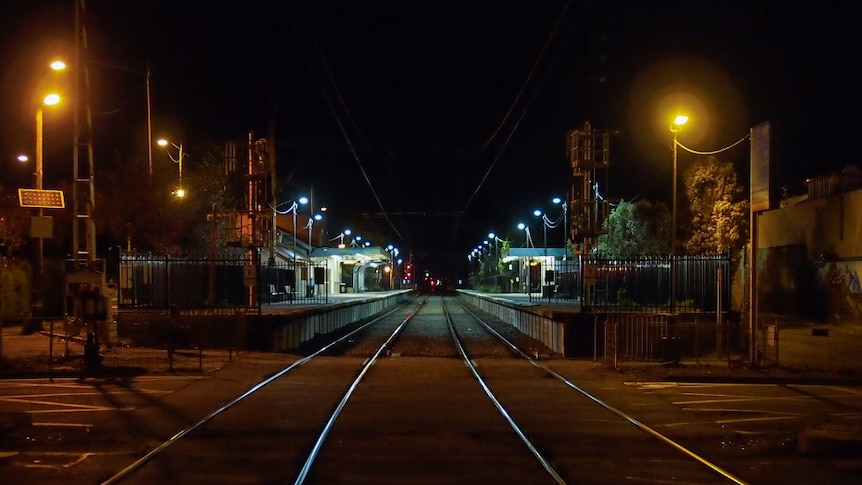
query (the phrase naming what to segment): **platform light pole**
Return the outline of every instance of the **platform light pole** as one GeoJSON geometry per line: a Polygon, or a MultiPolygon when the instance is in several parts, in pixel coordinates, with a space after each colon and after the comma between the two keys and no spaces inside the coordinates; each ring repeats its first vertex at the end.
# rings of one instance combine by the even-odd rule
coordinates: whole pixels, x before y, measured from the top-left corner
{"type": "Polygon", "coordinates": [[[564,244],[563,246],[564,254],[563,258],[566,259],[568,251],[567,252],[568,242],[568,236],[567,213],[568,209],[567,207],[568,203],[559,197],[554,197],[551,201],[555,204],[561,206],[562,210],[562,216],[564,239],[564,244]]]}
{"type": "MultiPolygon", "coordinates": [[[[297,222],[297,213],[299,204],[306,205],[309,201],[308,197],[303,196],[292,201],[289,208],[281,213],[278,209],[278,206],[272,206],[273,213],[284,215],[290,213],[292,214],[292,232],[293,240],[292,257],[293,271],[295,271],[297,246],[296,228],[297,222]]],[[[273,242],[271,250],[271,257],[270,261],[274,264],[275,240],[275,227],[273,227],[273,242]]],[[[288,204],[286,202],[280,205],[288,204]]],[[[273,221],[275,221],[275,217],[273,217],[273,221]]]]}
{"type": "Polygon", "coordinates": [[[308,256],[307,260],[308,276],[308,297],[313,296],[312,294],[314,289],[315,281],[313,275],[313,267],[311,257],[313,247],[312,240],[312,232],[314,221],[319,221],[323,219],[322,213],[313,214],[314,208],[310,206],[310,212],[314,216],[310,216],[307,223],[308,235],[308,256]]]}
{"type": "Polygon", "coordinates": [[[346,247],[344,243],[344,237],[349,235],[353,232],[349,229],[345,229],[337,236],[331,239],[329,239],[329,242],[334,242],[337,238],[339,241],[337,247],[342,249],[346,247]]]}

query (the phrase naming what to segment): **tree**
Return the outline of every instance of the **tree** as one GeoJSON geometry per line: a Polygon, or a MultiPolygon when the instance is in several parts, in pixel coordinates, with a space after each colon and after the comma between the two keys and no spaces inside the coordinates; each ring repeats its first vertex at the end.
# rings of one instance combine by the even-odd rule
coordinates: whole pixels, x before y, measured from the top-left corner
{"type": "Polygon", "coordinates": [[[670,215],[666,205],[659,202],[655,203],[647,200],[640,200],[636,202],[621,201],[610,214],[605,222],[606,234],[599,237],[598,244],[599,252],[609,257],[617,257],[622,258],[640,256],[651,256],[668,254],[669,245],[669,235],[670,215]]]}
{"type": "Polygon", "coordinates": [[[31,214],[28,209],[20,207],[18,203],[17,194],[5,193],[0,187],[0,260],[4,257],[12,257],[26,244],[27,240],[31,214]]]}
{"type": "Polygon", "coordinates": [[[139,251],[182,256],[190,255],[197,256],[209,254],[212,223],[207,221],[207,215],[215,208],[222,213],[231,203],[226,202],[227,182],[224,167],[224,157],[216,149],[198,151],[184,158],[183,183],[187,193],[181,200],[173,194],[178,174],[175,168],[170,166],[154,171],[152,179],[148,178],[142,163],[116,161],[113,165],[104,167],[100,173],[96,209],[97,224],[100,235],[110,245],[130,246],[139,251]]]}
{"type": "Polygon", "coordinates": [[[744,189],[739,183],[733,165],[728,162],[720,161],[715,157],[708,157],[690,166],[684,173],[685,190],[689,203],[690,220],[689,236],[684,245],[686,252],[690,254],[713,254],[731,252],[736,255],[746,243],[748,226],[748,202],[744,198],[744,189]]]}

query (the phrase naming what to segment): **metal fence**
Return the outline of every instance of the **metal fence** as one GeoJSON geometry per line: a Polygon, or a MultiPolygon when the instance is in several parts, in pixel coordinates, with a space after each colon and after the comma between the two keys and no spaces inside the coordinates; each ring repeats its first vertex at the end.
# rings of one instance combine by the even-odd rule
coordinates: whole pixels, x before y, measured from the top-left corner
{"type": "Polygon", "coordinates": [[[582,260],[555,260],[552,268],[539,265],[531,266],[529,270],[519,272],[516,268],[506,274],[486,276],[478,280],[475,285],[480,291],[507,293],[529,293],[547,301],[579,300],[585,307],[591,307],[600,312],[608,310],[695,313],[729,308],[731,282],[730,259],[727,255],[701,256],[648,257],[619,259],[593,257],[582,260]]]}
{"type": "Polygon", "coordinates": [[[20,324],[11,324],[3,327],[0,375],[33,374],[55,375],[78,374],[99,368],[110,368],[112,372],[143,373],[156,371],[203,372],[220,368],[237,354],[241,341],[239,330],[242,316],[233,315],[222,319],[209,317],[205,324],[195,324],[185,315],[172,315],[161,312],[151,312],[145,316],[122,322],[101,322],[92,325],[75,318],[34,320],[20,324]]]}
{"type": "Polygon", "coordinates": [[[118,308],[124,309],[217,308],[245,308],[263,305],[299,303],[304,304],[325,303],[327,295],[326,265],[303,262],[280,262],[272,264],[262,264],[246,256],[195,260],[147,255],[124,254],[119,260],[116,270],[118,286],[118,308]],[[250,293],[249,287],[256,288],[257,293],[250,293]]]}
{"type": "Polygon", "coordinates": [[[740,360],[745,354],[746,333],[740,323],[729,319],[724,316],[720,319],[695,316],[689,319],[676,315],[657,313],[611,313],[595,316],[594,325],[594,359],[603,359],[615,366],[621,361],[631,361],[678,362],[683,359],[695,362],[702,359],[736,361],[740,360]]]}
{"type": "Polygon", "coordinates": [[[621,260],[597,258],[586,260],[585,287],[589,287],[590,273],[594,274],[593,294],[588,304],[597,307],[612,307],[627,310],[652,310],[687,313],[708,312],[729,308],[730,298],[730,259],[726,256],[675,256],[658,258],[638,258],[621,260]]]}
{"type": "Polygon", "coordinates": [[[205,308],[181,309],[174,307],[169,310],[141,309],[123,312],[120,320],[89,323],[71,317],[4,324],[0,341],[0,378],[18,375],[33,376],[84,376],[107,372],[111,375],[133,375],[156,372],[209,372],[223,367],[240,353],[297,351],[308,343],[378,314],[399,304],[410,292],[405,290],[368,298],[356,302],[294,312],[290,311],[258,314],[243,308],[205,308]]]}

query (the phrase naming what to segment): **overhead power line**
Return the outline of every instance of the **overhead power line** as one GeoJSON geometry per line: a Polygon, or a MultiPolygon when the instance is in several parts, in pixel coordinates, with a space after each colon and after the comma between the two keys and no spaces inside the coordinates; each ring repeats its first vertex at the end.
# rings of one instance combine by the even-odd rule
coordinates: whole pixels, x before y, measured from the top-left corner
{"type": "MultiPolygon", "coordinates": [[[[326,85],[314,63],[310,62],[312,70],[322,90],[328,106],[355,161],[380,210],[384,215],[386,221],[401,241],[406,241],[389,217],[381,199],[376,190],[343,123],[342,118],[337,111],[326,85]]],[[[336,95],[339,104],[355,131],[359,134],[359,130],[344,100],[340,90],[322,50],[312,27],[300,2],[296,2],[300,15],[313,44],[315,52],[326,74],[328,85],[336,95]]],[[[297,33],[297,37],[300,43],[305,46],[299,34],[298,29],[294,29],[297,33]]]]}
{"type": "MultiPolygon", "coordinates": [[[[485,150],[498,135],[525,93],[547,52],[549,47],[559,28],[572,1],[568,0],[559,14],[556,21],[534,63],[527,77],[503,118],[491,136],[483,145],[481,151],[485,150]]],[[[507,134],[506,138],[471,195],[461,211],[466,211],[481,189],[513,136],[544,83],[544,78],[535,90],[530,98],[521,111],[516,121],[507,134]]]]}

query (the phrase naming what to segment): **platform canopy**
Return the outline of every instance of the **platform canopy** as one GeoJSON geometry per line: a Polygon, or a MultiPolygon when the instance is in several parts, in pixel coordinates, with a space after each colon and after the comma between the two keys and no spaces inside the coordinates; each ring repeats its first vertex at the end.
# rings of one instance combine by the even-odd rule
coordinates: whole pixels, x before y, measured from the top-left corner
{"type": "Polygon", "coordinates": [[[347,261],[353,261],[361,263],[383,263],[391,260],[391,255],[381,247],[375,246],[364,247],[356,246],[348,246],[343,248],[319,247],[313,249],[311,253],[311,259],[318,259],[329,258],[347,261]]]}
{"type": "Polygon", "coordinates": [[[550,258],[556,258],[571,257],[572,253],[567,253],[566,249],[562,248],[545,248],[522,247],[518,248],[510,248],[502,252],[502,259],[505,261],[520,259],[539,258],[549,257],[550,258]]]}

